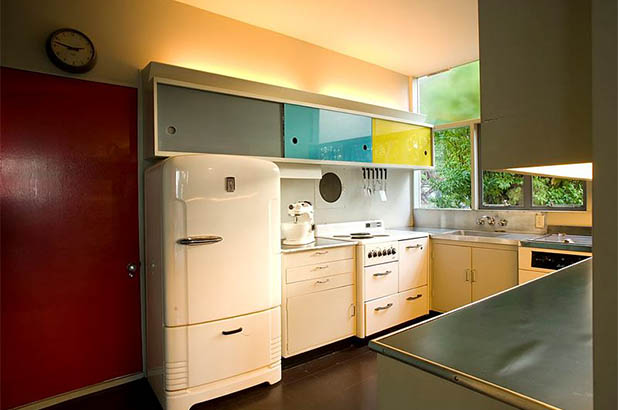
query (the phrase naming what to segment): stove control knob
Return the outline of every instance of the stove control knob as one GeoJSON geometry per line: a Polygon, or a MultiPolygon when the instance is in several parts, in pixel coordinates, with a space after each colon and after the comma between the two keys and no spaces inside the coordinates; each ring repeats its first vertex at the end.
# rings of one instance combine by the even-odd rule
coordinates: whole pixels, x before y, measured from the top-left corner
{"type": "Polygon", "coordinates": [[[372,256],[372,252],[369,252],[368,254],[368,258],[372,258],[373,254],[372,256]]]}
{"type": "Polygon", "coordinates": [[[392,249],[391,247],[391,251],[393,255],[395,255],[397,251],[396,250],[394,247],[392,249]]]}
{"type": "Polygon", "coordinates": [[[391,255],[392,253],[392,249],[388,249],[386,252],[387,255],[391,255]]]}
{"type": "Polygon", "coordinates": [[[372,257],[377,257],[377,255],[376,251],[372,251],[372,257]]]}
{"type": "Polygon", "coordinates": [[[380,250],[379,249],[377,253],[378,257],[381,257],[382,255],[382,251],[380,250]]]}

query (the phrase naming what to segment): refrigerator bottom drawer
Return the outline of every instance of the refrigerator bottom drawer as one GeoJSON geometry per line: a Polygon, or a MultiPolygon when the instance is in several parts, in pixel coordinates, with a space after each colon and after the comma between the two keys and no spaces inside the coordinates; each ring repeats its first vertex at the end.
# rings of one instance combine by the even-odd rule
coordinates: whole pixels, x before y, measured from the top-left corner
{"type": "Polygon", "coordinates": [[[280,306],[269,310],[217,321],[194,325],[169,328],[165,328],[165,354],[166,358],[165,371],[165,380],[166,390],[171,391],[189,388],[231,377],[276,363],[281,359],[281,347],[280,306]]]}

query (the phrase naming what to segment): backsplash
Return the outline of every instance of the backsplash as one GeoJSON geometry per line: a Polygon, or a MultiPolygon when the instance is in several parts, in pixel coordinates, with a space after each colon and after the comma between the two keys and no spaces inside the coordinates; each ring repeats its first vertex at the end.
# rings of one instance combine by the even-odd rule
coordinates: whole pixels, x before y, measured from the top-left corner
{"type": "Polygon", "coordinates": [[[460,210],[428,209],[414,209],[414,226],[427,227],[454,228],[472,230],[485,230],[489,231],[502,230],[513,232],[538,233],[542,234],[546,232],[547,219],[544,228],[535,228],[535,216],[538,214],[546,214],[542,212],[519,210],[514,211],[500,210],[460,210]],[[477,219],[485,215],[494,217],[496,221],[496,225],[492,226],[484,225],[477,225],[477,219]],[[508,221],[507,225],[503,228],[497,224],[500,219],[504,219],[508,221]]]}
{"type": "Polygon", "coordinates": [[[313,203],[315,207],[315,220],[316,224],[343,222],[372,219],[383,219],[387,227],[400,227],[410,225],[412,206],[411,194],[412,174],[411,170],[388,169],[387,201],[381,201],[380,196],[376,193],[372,196],[366,195],[363,191],[362,169],[357,167],[322,167],[322,173],[332,172],[338,175],[342,182],[343,191],[340,199],[332,204],[324,201],[319,194],[319,180],[293,179],[281,179],[281,219],[283,223],[293,220],[287,213],[287,206],[291,203],[301,200],[307,200],[313,203]]]}

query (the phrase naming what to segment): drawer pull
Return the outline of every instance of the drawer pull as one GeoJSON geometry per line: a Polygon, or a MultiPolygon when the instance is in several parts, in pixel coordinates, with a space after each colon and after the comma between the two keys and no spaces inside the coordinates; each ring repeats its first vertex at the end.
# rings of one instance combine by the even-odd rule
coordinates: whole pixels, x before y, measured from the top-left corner
{"type": "Polygon", "coordinates": [[[327,265],[325,266],[317,266],[312,270],[316,271],[314,270],[319,270],[328,269],[329,266],[327,265]]]}
{"type": "Polygon", "coordinates": [[[386,276],[392,273],[392,271],[388,270],[384,272],[382,272],[374,273],[373,276],[375,277],[386,276]]]}
{"type": "Polygon", "coordinates": [[[226,331],[222,331],[222,334],[225,335],[230,335],[242,332],[243,328],[241,327],[239,328],[234,330],[226,331]]]}
{"type": "Polygon", "coordinates": [[[322,280],[318,280],[317,279],[316,284],[323,284],[329,282],[330,280],[328,277],[327,279],[322,280]]]}
{"type": "Polygon", "coordinates": [[[422,294],[418,294],[415,296],[410,296],[405,299],[409,301],[418,299],[422,297],[422,294]]]}
{"type": "Polygon", "coordinates": [[[323,255],[328,254],[328,251],[318,251],[314,252],[313,256],[323,255]]]}
{"type": "Polygon", "coordinates": [[[381,306],[374,308],[374,311],[379,311],[388,309],[393,306],[393,303],[388,303],[387,305],[383,306],[381,306]]]}
{"type": "Polygon", "coordinates": [[[406,246],[406,249],[416,249],[420,248],[421,250],[425,249],[423,247],[423,245],[419,244],[414,245],[406,246]]]}

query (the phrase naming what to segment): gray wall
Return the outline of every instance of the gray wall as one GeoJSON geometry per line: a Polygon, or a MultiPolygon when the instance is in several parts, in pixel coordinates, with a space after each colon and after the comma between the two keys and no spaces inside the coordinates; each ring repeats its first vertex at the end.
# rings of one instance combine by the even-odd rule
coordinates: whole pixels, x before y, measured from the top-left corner
{"type": "Polygon", "coordinates": [[[412,206],[411,188],[412,180],[412,171],[406,170],[388,169],[387,202],[382,202],[376,193],[371,198],[364,194],[362,189],[363,185],[362,172],[361,168],[351,167],[322,167],[322,173],[334,172],[341,178],[343,185],[343,192],[341,198],[333,204],[325,203],[319,194],[319,180],[287,179],[281,179],[281,218],[283,223],[292,219],[287,213],[287,205],[298,200],[307,200],[315,204],[315,219],[317,224],[354,221],[372,219],[383,219],[388,228],[409,226],[410,222],[412,206]]]}

